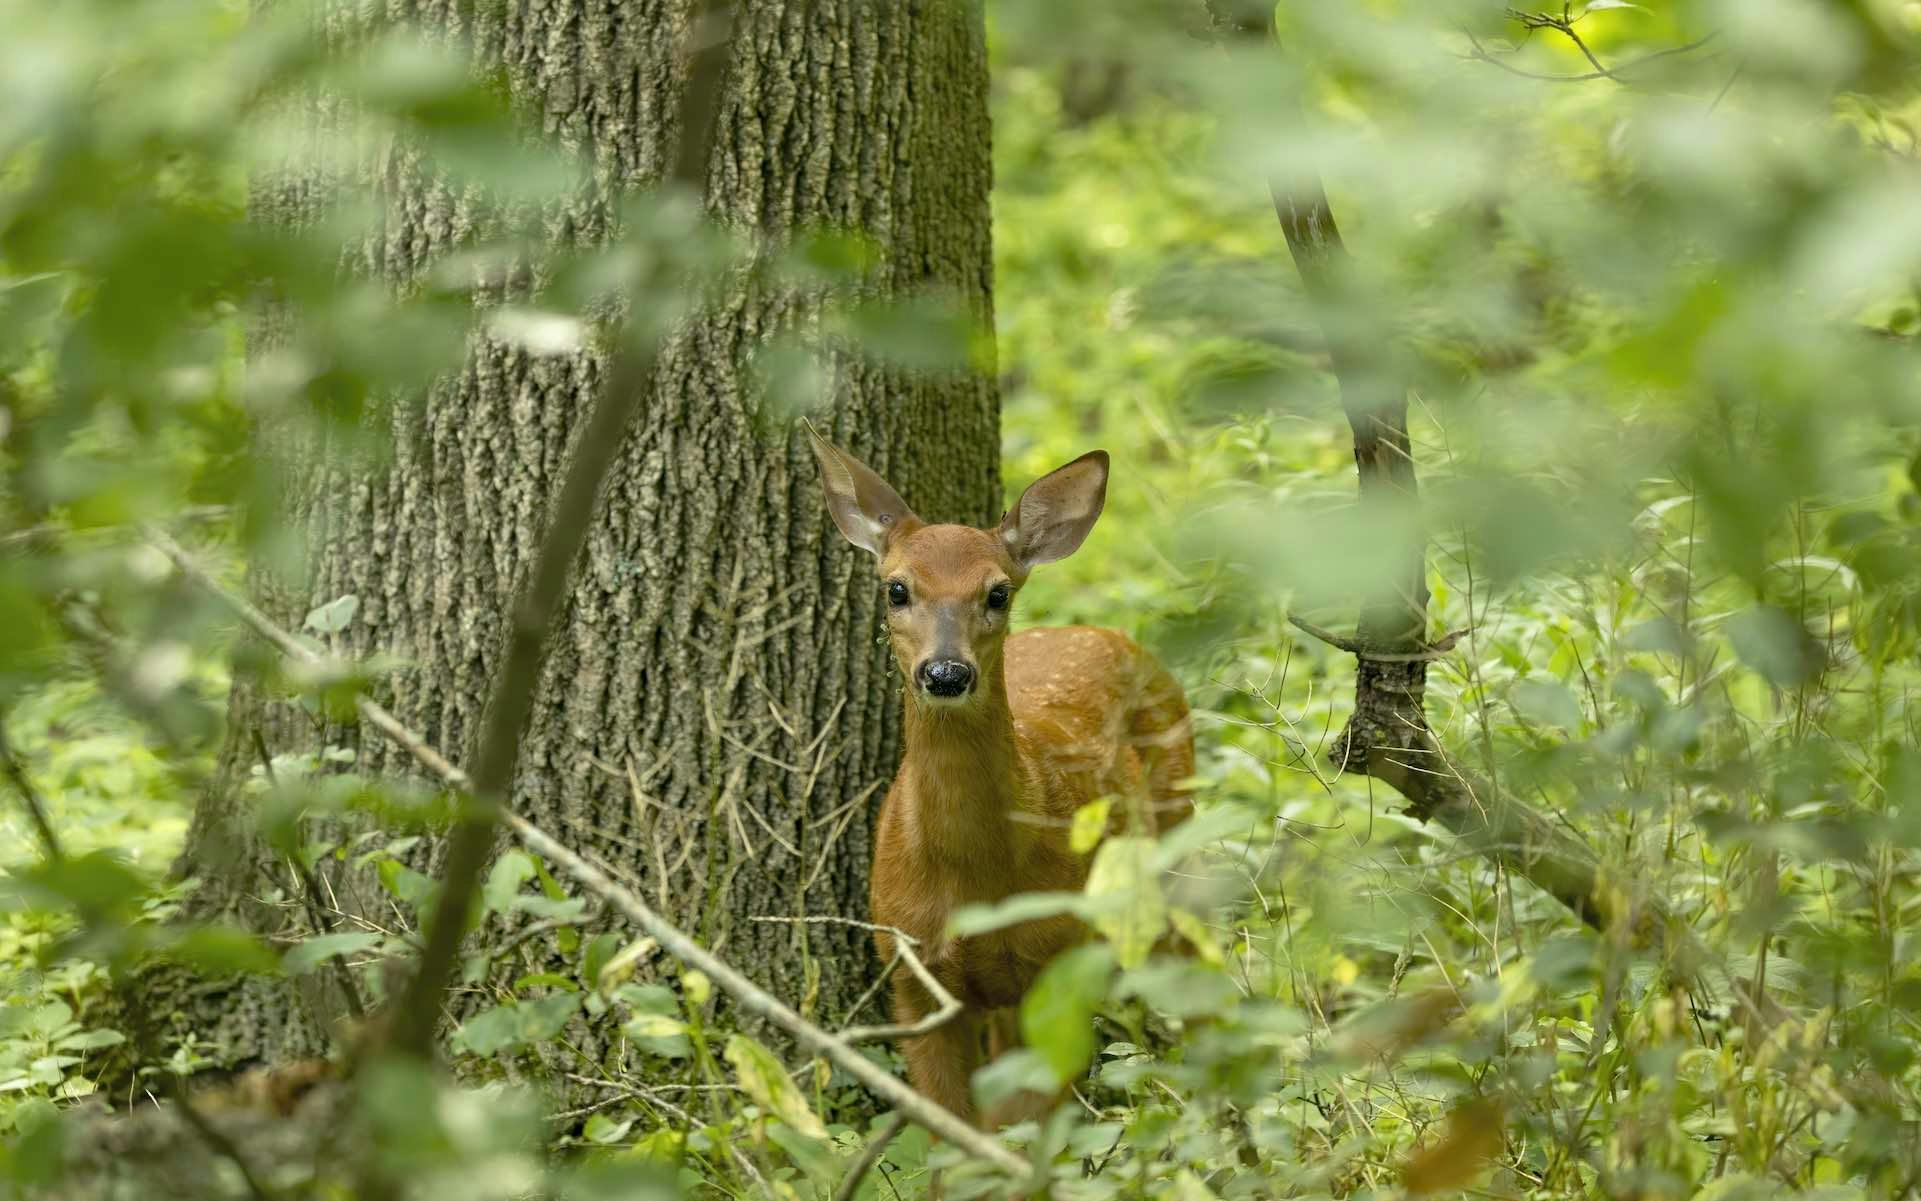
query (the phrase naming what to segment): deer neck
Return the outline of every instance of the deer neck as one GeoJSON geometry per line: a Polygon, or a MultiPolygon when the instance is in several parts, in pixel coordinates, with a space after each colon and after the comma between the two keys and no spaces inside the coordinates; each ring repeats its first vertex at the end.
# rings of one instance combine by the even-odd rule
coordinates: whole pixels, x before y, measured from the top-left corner
{"type": "Polygon", "coordinates": [[[1022,767],[1000,666],[983,674],[980,702],[960,709],[927,705],[910,688],[906,698],[906,750],[902,770],[907,779],[924,852],[933,860],[957,863],[987,864],[1010,861],[1011,844],[1021,828],[1015,816],[1022,807],[1022,767]]]}

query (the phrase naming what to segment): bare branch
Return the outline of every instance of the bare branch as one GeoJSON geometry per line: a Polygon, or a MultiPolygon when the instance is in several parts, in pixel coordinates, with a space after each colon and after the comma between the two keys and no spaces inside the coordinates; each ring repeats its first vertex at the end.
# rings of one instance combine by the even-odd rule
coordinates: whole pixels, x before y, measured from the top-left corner
{"type": "Polygon", "coordinates": [[[1288,619],[1290,623],[1320,641],[1357,657],[1385,663],[1402,663],[1430,661],[1443,657],[1468,631],[1464,628],[1453,631],[1427,645],[1423,650],[1405,653],[1378,653],[1369,650],[1357,640],[1339,635],[1291,614],[1288,619]]]}
{"type": "Polygon", "coordinates": [[[858,1043],[917,1037],[939,1029],[961,1015],[962,1004],[934,977],[916,951],[918,940],[896,927],[842,917],[809,915],[800,917],[758,916],[752,919],[759,922],[805,924],[842,924],[890,934],[895,940],[894,960],[883,971],[883,977],[902,961],[938,1002],[936,1009],[913,1023],[847,1027],[840,1031],[840,1037],[850,1043],[858,1043]]]}

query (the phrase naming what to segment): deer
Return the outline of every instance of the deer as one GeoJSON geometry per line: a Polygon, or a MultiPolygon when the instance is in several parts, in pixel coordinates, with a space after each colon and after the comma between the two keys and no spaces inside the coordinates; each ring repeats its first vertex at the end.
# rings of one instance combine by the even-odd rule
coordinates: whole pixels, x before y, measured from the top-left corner
{"type": "MultiPolygon", "coordinates": [[[[977,1114],[969,1084],[979,1065],[1019,1045],[1018,1004],[1043,968],[1058,954],[1089,936],[1079,919],[1062,914],[964,938],[948,938],[948,920],[957,908],[1023,893],[1084,888],[1090,859],[1069,847],[1069,828],[1077,809],[1100,798],[1117,798],[1111,830],[1131,815],[1156,833],[1187,817],[1191,807],[1182,784],[1193,770],[1193,743],[1183,687],[1150,653],[1117,630],[1084,626],[1038,627],[1009,634],[1016,598],[1034,568],[1069,556],[1082,545],[1104,508],[1110,463],[1106,451],[1092,450],[1031,483],[994,528],[922,521],[884,479],[806,424],[830,517],[846,541],[874,557],[888,638],[903,684],[904,754],[877,817],[870,886],[870,917],[882,962],[895,959],[895,930],[908,935],[933,978],[962,1005],[956,1018],[903,1042],[909,1080],[918,1093],[980,1127],[992,1129],[1050,1110],[1056,1098],[1027,1093],[977,1114]]],[[[935,996],[908,973],[895,971],[890,982],[893,1019],[909,1028],[938,1010],[935,996]]]]}

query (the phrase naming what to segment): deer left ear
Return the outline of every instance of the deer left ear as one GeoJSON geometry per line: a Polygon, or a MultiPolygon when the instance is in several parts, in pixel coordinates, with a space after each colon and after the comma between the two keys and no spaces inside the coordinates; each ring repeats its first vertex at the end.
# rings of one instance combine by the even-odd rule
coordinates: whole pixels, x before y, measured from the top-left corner
{"type": "Polygon", "coordinates": [[[1095,450],[1076,459],[1032,483],[1001,522],[999,532],[1022,571],[1066,557],[1080,547],[1103,510],[1110,458],[1104,450],[1095,450]]]}

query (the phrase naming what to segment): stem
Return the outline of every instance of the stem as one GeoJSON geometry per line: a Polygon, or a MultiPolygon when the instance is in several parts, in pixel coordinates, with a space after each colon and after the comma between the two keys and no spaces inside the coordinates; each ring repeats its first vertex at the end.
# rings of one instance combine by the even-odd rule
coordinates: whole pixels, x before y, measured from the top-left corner
{"type": "Polygon", "coordinates": [[[45,805],[36,788],[15,753],[5,731],[4,715],[0,715],[0,767],[19,795],[31,821],[41,839],[46,859],[53,863],[60,863],[65,857],[61,843],[47,815],[45,805]]]}

